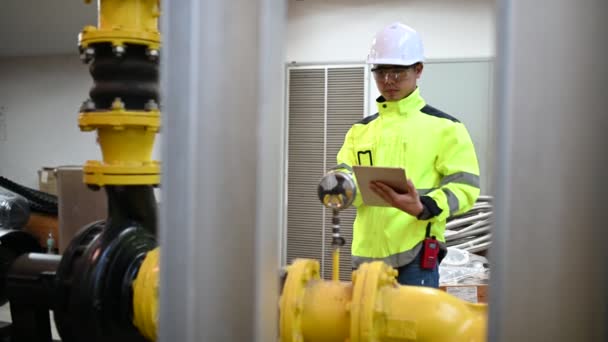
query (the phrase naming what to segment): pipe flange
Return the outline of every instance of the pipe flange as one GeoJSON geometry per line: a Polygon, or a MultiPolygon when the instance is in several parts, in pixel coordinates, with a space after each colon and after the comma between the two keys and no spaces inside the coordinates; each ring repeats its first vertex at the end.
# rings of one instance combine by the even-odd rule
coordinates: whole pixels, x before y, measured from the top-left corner
{"type": "Polygon", "coordinates": [[[353,273],[353,295],[351,307],[351,325],[350,332],[351,342],[366,342],[379,340],[379,331],[378,327],[382,325],[383,315],[381,303],[378,302],[379,298],[378,294],[380,289],[387,286],[395,287],[399,286],[396,279],[398,272],[383,262],[379,261],[375,262],[362,264],[358,270],[353,273]]]}
{"type": "Polygon", "coordinates": [[[82,131],[92,131],[98,128],[110,127],[119,130],[129,127],[144,127],[149,131],[158,132],[160,127],[160,113],[158,110],[142,111],[131,111],[119,110],[117,111],[91,112],[82,112],[79,117],[79,126],[82,131]]]}
{"type": "Polygon", "coordinates": [[[303,342],[302,323],[302,315],[304,303],[303,301],[307,286],[311,280],[319,280],[320,276],[319,272],[320,268],[318,261],[309,259],[296,259],[287,269],[287,277],[280,300],[280,321],[281,341],[286,342],[303,342]]]}
{"type": "Polygon", "coordinates": [[[88,161],[83,168],[83,178],[85,183],[91,185],[103,186],[110,185],[156,185],[160,184],[160,163],[156,161],[136,162],[119,162],[111,164],[106,164],[99,161],[88,161]]]}
{"type": "Polygon", "coordinates": [[[86,26],[79,35],[79,45],[81,50],[84,50],[93,44],[106,43],[112,44],[112,46],[119,46],[123,47],[128,44],[144,45],[150,49],[158,51],[160,49],[161,41],[161,37],[159,31],[142,31],[120,30],[101,30],[93,26],[86,26]]]}

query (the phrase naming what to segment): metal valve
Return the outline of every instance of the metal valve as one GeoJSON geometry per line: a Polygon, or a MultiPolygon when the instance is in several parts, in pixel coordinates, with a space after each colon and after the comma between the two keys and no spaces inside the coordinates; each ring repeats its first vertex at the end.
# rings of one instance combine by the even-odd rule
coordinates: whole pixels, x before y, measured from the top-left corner
{"type": "Polygon", "coordinates": [[[333,267],[332,278],[335,282],[339,280],[339,255],[340,247],[345,244],[345,239],[340,236],[340,223],[339,212],[348,208],[354,201],[357,191],[356,183],[350,174],[337,170],[330,170],[321,180],[318,186],[318,196],[322,204],[326,207],[332,210],[332,236],[333,258],[333,267]]]}
{"type": "Polygon", "coordinates": [[[322,204],[329,209],[341,211],[348,208],[353,202],[356,196],[357,190],[356,184],[352,176],[344,172],[336,170],[332,170],[327,172],[318,185],[318,196],[322,204]]]}

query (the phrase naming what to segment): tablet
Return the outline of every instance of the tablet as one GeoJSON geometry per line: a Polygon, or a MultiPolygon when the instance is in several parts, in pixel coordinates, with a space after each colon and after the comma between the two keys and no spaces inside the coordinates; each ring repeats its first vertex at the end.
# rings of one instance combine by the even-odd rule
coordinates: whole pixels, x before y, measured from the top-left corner
{"type": "Polygon", "coordinates": [[[388,167],[360,166],[353,166],[353,170],[355,174],[358,187],[364,204],[370,206],[391,206],[369,188],[372,181],[379,181],[389,186],[400,193],[407,193],[407,187],[406,174],[404,168],[388,167]]]}

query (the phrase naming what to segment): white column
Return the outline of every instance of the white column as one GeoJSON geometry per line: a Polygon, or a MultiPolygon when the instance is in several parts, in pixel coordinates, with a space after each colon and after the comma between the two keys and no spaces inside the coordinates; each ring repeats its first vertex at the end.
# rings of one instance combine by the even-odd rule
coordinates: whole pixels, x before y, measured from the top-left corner
{"type": "Polygon", "coordinates": [[[276,337],[278,316],[279,210],[282,199],[283,93],[283,35],[285,30],[286,4],[282,1],[259,0],[169,1],[162,2],[162,20],[163,48],[161,54],[161,74],[163,114],[161,245],[160,341],[271,341],[276,337]]]}
{"type": "Polygon", "coordinates": [[[608,2],[604,0],[571,1],[567,0],[498,0],[497,112],[496,223],[493,234],[490,316],[490,341],[603,341],[607,339],[608,281],[608,249],[606,245],[608,222],[606,169],[608,156],[608,116],[605,109],[608,97],[606,63],[608,23],[605,19],[608,8],[608,2]]]}

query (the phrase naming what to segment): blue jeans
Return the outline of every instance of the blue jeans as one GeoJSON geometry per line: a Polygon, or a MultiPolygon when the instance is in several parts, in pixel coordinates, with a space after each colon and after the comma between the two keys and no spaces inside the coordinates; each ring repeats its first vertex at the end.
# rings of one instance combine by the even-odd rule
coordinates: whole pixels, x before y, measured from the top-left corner
{"type": "Polygon", "coordinates": [[[423,286],[437,288],[439,287],[439,277],[438,264],[432,269],[421,269],[421,258],[423,251],[421,250],[413,261],[406,265],[397,268],[398,273],[397,280],[400,285],[408,285],[423,286]]]}

